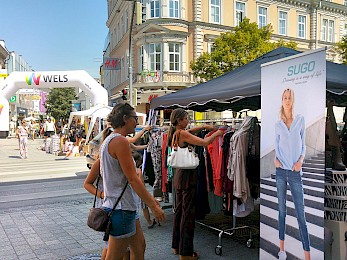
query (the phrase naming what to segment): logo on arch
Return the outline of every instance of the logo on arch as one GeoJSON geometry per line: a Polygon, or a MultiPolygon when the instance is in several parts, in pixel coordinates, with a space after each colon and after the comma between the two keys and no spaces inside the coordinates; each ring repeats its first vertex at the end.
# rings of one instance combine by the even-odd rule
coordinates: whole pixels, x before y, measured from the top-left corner
{"type": "Polygon", "coordinates": [[[32,73],[30,77],[26,76],[25,78],[28,85],[32,85],[32,83],[33,81],[35,85],[39,85],[40,81],[41,74],[38,74],[32,73]]]}

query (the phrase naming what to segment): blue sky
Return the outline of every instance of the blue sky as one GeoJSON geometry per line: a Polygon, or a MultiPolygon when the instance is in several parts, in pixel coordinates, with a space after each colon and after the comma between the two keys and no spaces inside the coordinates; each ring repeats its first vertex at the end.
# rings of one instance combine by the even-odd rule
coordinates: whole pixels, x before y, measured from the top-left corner
{"type": "Polygon", "coordinates": [[[4,40],[7,49],[22,55],[29,65],[36,71],[59,70],[86,70],[92,77],[98,77],[105,41],[108,31],[106,24],[107,18],[107,0],[1,0],[0,31],[0,39],[4,40]],[[96,58],[100,61],[95,62],[96,58]]]}

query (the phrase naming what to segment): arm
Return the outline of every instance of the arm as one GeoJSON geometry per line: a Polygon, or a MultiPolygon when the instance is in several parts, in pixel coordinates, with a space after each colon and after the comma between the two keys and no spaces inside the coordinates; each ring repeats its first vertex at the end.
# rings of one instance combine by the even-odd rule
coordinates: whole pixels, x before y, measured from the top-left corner
{"type": "Polygon", "coordinates": [[[192,134],[194,134],[200,131],[205,129],[210,131],[215,130],[217,129],[214,126],[205,124],[204,125],[200,125],[192,128],[187,131],[190,132],[192,134]]]}
{"type": "Polygon", "coordinates": [[[150,193],[146,189],[142,182],[136,173],[136,169],[132,157],[130,147],[128,140],[124,137],[117,137],[111,141],[108,148],[110,155],[118,160],[123,171],[129,183],[138,195],[151,209],[155,217],[159,221],[165,220],[165,215],[163,211],[160,207],[160,205],[150,193]]]}
{"type": "MultiPolygon", "coordinates": [[[[89,173],[84,182],[84,187],[87,191],[93,195],[95,195],[96,190],[96,186],[94,186],[94,183],[97,179],[100,172],[100,159],[98,159],[93,165],[89,173]]],[[[102,199],[104,198],[103,194],[104,195],[102,191],[98,190],[97,191],[97,197],[98,197],[102,199]]]]}
{"type": "Polygon", "coordinates": [[[131,143],[130,144],[131,148],[135,151],[138,151],[146,149],[148,145],[135,145],[131,143]]]}
{"type": "Polygon", "coordinates": [[[218,136],[222,135],[225,132],[221,130],[219,130],[215,132],[210,136],[203,139],[196,136],[187,131],[182,130],[180,134],[179,141],[182,145],[185,142],[193,145],[204,146],[206,146],[213,142],[214,139],[218,136]]]}
{"type": "Polygon", "coordinates": [[[280,137],[279,130],[277,124],[275,126],[275,154],[274,163],[276,168],[283,167],[282,163],[280,161],[277,157],[277,156],[279,153],[279,145],[280,137]]]}
{"type": "Polygon", "coordinates": [[[300,171],[301,170],[305,155],[306,150],[305,139],[305,122],[303,117],[302,120],[300,134],[301,141],[302,143],[300,156],[297,161],[298,162],[294,163],[292,170],[296,171],[300,171]]]}
{"type": "Polygon", "coordinates": [[[130,144],[131,143],[135,143],[138,139],[142,138],[141,137],[144,133],[152,128],[151,126],[145,126],[144,128],[133,137],[127,137],[127,138],[130,144]]]}

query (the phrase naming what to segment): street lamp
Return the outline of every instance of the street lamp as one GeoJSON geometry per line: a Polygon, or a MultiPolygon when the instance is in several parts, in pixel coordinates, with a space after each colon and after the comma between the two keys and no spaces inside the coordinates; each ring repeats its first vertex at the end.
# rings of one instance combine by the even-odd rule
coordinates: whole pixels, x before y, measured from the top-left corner
{"type": "Polygon", "coordinates": [[[129,65],[128,69],[129,77],[129,87],[130,105],[133,106],[133,87],[132,83],[133,79],[132,57],[132,46],[131,48],[132,42],[132,33],[134,16],[135,12],[135,8],[137,0],[123,0],[129,2],[133,2],[132,9],[130,25],[129,32],[129,65]]]}

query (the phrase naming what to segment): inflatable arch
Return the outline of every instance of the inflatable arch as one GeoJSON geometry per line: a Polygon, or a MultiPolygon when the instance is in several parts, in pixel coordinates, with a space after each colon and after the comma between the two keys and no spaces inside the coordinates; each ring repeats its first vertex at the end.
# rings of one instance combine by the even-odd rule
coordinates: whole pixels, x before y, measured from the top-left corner
{"type": "Polygon", "coordinates": [[[102,106],[108,104],[108,92],[93,78],[85,71],[81,70],[76,71],[46,71],[24,72],[12,72],[5,80],[0,83],[0,138],[5,138],[8,136],[9,126],[9,98],[20,89],[37,88],[56,88],[79,87],[88,95],[92,98],[94,106],[98,105],[102,106]]]}

